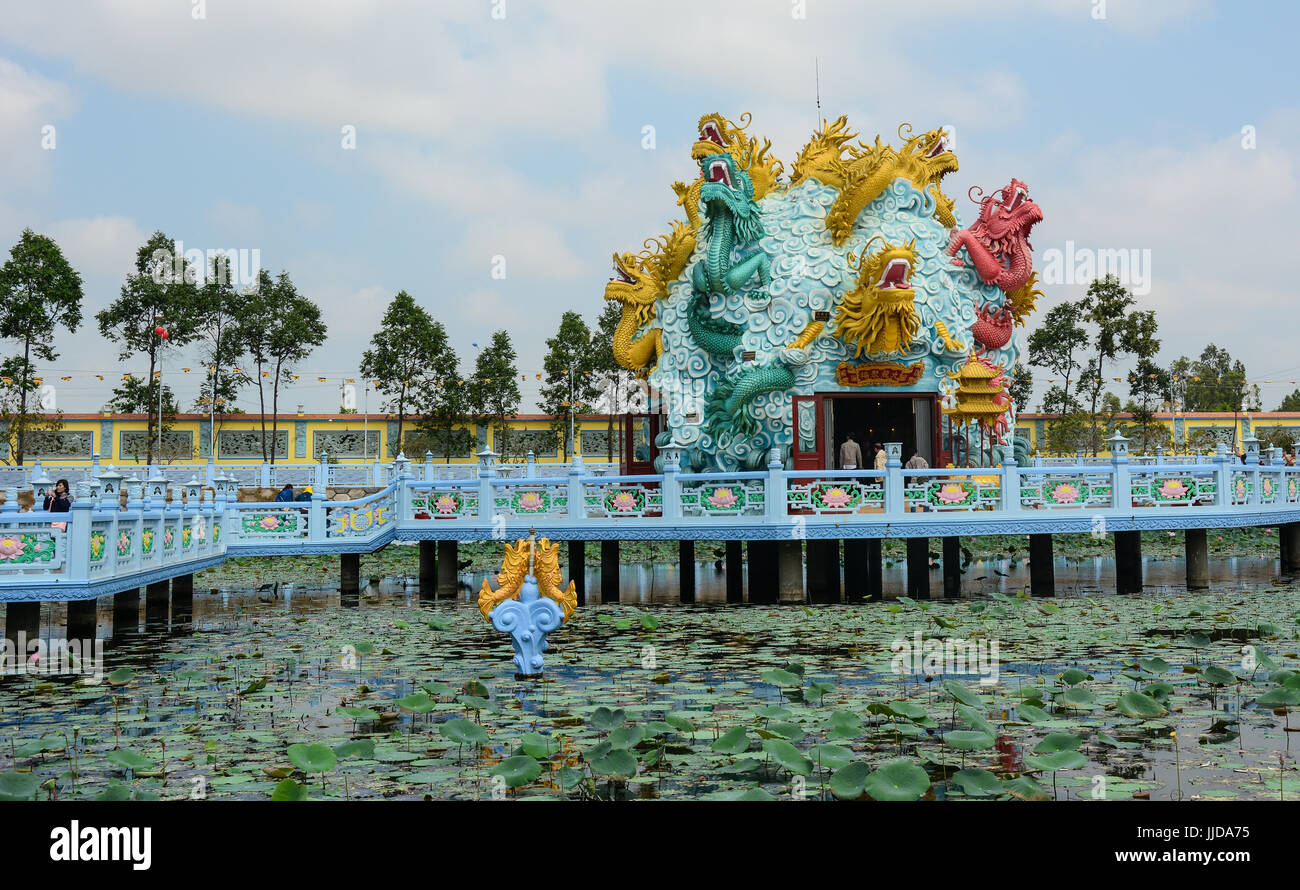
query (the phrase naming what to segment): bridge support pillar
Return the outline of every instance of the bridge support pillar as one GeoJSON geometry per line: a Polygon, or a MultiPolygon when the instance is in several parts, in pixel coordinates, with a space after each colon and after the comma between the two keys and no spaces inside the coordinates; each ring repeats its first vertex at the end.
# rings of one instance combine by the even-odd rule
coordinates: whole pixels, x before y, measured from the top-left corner
{"type": "Polygon", "coordinates": [[[1029,559],[1031,596],[1055,596],[1053,539],[1051,534],[1030,534],[1029,539],[1030,555],[1029,559]]]}
{"type": "Polygon", "coordinates": [[[615,540],[606,540],[601,542],[601,603],[619,603],[619,572],[620,568],[619,553],[619,542],[615,540]]]}
{"type": "Polygon", "coordinates": [[[350,553],[340,554],[340,588],[342,592],[359,592],[360,568],[360,554],[350,553]]]}
{"type": "MultiPolygon", "coordinates": [[[[5,637],[16,645],[20,631],[28,642],[34,640],[39,636],[41,602],[8,602],[5,609],[5,637]]],[[[15,647],[15,658],[25,661],[29,653],[17,651],[15,647]]]]}
{"type": "Polygon", "coordinates": [[[810,601],[816,603],[839,603],[841,596],[841,582],[840,541],[833,539],[810,539],[807,543],[807,587],[810,601]]]}
{"type": "Polygon", "coordinates": [[[578,605],[586,605],[586,567],[585,554],[586,542],[581,540],[569,540],[568,545],[568,579],[575,584],[578,605]]]}
{"type": "Polygon", "coordinates": [[[725,569],[726,599],[728,603],[741,603],[744,599],[744,576],[742,543],[738,541],[726,541],[725,546],[725,569]]]}
{"type": "Polygon", "coordinates": [[[436,542],[431,540],[423,540],[418,542],[418,579],[419,595],[421,599],[434,598],[437,573],[436,542]]]}
{"type": "Polygon", "coordinates": [[[866,580],[866,596],[868,600],[880,601],[883,597],[883,570],[882,539],[873,538],[866,540],[867,575],[866,580]]]}
{"type": "Polygon", "coordinates": [[[146,590],[146,609],[148,610],[167,605],[170,600],[170,583],[165,580],[147,585],[146,590]]]}
{"type": "Polygon", "coordinates": [[[436,569],[437,575],[437,596],[448,595],[455,597],[459,594],[458,575],[458,542],[454,540],[439,540],[437,544],[436,569]]]}
{"type": "Polygon", "coordinates": [[[93,640],[97,634],[97,610],[98,602],[94,599],[70,601],[67,604],[66,635],[68,640],[93,640]]]}
{"type": "Polygon", "coordinates": [[[1143,573],[1141,559],[1140,531],[1118,531],[1114,534],[1116,554],[1116,582],[1117,592],[1121,594],[1141,592],[1143,585],[1143,573]]]}
{"type": "Polygon", "coordinates": [[[681,603],[694,603],[696,599],[696,577],[695,544],[694,540],[680,540],[679,545],[679,597],[681,603]]]}
{"type": "Polygon", "coordinates": [[[748,600],[752,603],[774,603],[778,601],[779,595],[778,575],[779,571],[778,545],[776,541],[754,540],[748,542],[748,600]]]}
{"type": "Polygon", "coordinates": [[[803,547],[801,540],[778,541],[778,599],[782,600],[804,602],[806,598],[804,580],[803,547]]]}
{"type": "Polygon", "coordinates": [[[112,634],[116,636],[125,633],[136,633],[139,628],[139,588],[134,588],[113,595],[113,607],[112,634]]]}
{"type": "Polygon", "coordinates": [[[846,602],[861,602],[866,595],[868,574],[868,540],[859,538],[845,538],[843,542],[844,597],[846,602]]]}
{"type": "Polygon", "coordinates": [[[191,622],[193,614],[193,586],[194,578],[193,574],[185,574],[172,579],[171,586],[171,596],[172,618],[173,624],[191,622]]]}
{"type": "Polygon", "coordinates": [[[1186,585],[1189,590],[1196,589],[1207,589],[1210,585],[1208,563],[1208,554],[1207,533],[1206,529],[1188,529],[1184,531],[1185,539],[1186,585]]]}
{"type": "Polygon", "coordinates": [[[906,580],[908,595],[914,599],[930,599],[929,538],[907,538],[906,543],[906,580]]]}
{"type": "Polygon", "coordinates": [[[1281,571],[1289,573],[1300,570],[1300,523],[1287,523],[1279,527],[1279,535],[1282,557],[1281,571]]]}
{"type": "Polygon", "coordinates": [[[947,536],[942,539],[942,559],[943,591],[945,598],[958,598],[961,594],[961,557],[960,538],[956,536],[947,536]]]}

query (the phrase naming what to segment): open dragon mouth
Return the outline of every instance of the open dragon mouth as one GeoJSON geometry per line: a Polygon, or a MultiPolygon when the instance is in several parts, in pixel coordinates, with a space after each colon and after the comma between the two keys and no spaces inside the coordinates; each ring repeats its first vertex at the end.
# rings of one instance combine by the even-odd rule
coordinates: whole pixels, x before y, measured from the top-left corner
{"type": "Polygon", "coordinates": [[[723,136],[715,123],[710,121],[705,123],[700,130],[700,139],[710,141],[721,147],[724,146],[723,136]]]}
{"type": "Polygon", "coordinates": [[[626,272],[616,261],[613,265],[614,276],[611,276],[610,281],[618,281],[629,284],[635,284],[635,280],[630,276],[626,272]]]}
{"type": "Polygon", "coordinates": [[[730,169],[725,161],[719,160],[710,164],[708,168],[708,182],[723,183],[729,188],[733,187],[730,169]]]}
{"type": "Polygon", "coordinates": [[[880,290],[897,289],[906,289],[911,287],[909,279],[911,268],[910,263],[904,259],[898,258],[889,261],[875,287],[880,290]]]}
{"type": "Polygon", "coordinates": [[[945,137],[940,136],[931,150],[927,155],[927,158],[934,158],[948,150],[947,142],[945,137]]]}
{"type": "Polygon", "coordinates": [[[1013,212],[1028,200],[1027,188],[1022,187],[1017,187],[1006,209],[1013,212]]]}

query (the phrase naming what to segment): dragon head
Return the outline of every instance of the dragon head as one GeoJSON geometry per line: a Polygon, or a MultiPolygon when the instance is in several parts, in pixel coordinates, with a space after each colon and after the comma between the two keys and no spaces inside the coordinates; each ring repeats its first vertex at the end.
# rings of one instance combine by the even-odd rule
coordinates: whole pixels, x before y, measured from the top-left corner
{"type": "Polygon", "coordinates": [[[742,114],[739,127],[720,114],[710,113],[701,117],[698,127],[699,138],[692,147],[691,156],[705,168],[709,157],[724,153],[729,154],[746,173],[752,182],[754,200],[759,200],[775,188],[784,169],[783,163],[770,154],[771,142],[765,138],[760,148],[757,138],[749,135],[745,131],[753,119],[749,113],[742,114]]]}
{"type": "Polygon", "coordinates": [[[914,304],[915,292],[911,277],[918,263],[914,240],[904,245],[893,245],[881,238],[882,248],[868,257],[867,252],[876,235],[864,246],[861,255],[848,254],[848,263],[858,271],[858,286],[846,295],[840,305],[836,321],[836,335],[856,345],[855,356],[897,351],[906,346],[915,337],[919,324],[919,316],[914,304]]]}
{"type": "Polygon", "coordinates": [[[847,115],[842,115],[833,122],[824,121],[821,130],[813,134],[809,142],[803,147],[792,166],[792,188],[813,177],[823,184],[842,189],[844,170],[842,163],[847,143],[859,134],[847,128],[847,115]]]}
{"type": "Polygon", "coordinates": [[[743,244],[756,242],[764,233],[754,193],[754,186],[749,176],[731,154],[722,153],[709,156],[701,161],[702,173],[704,179],[699,198],[707,216],[711,219],[720,212],[728,212],[733,216],[738,242],[743,244]]]}
{"type": "Polygon", "coordinates": [[[982,199],[975,198],[972,189],[972,198],[981,204],[980,219],[989,237],[995,241],[1022,240],[1027,248],[1033,249],[1028,239],[1031,228],[1043,219],[1042,209],[1030,198],[1025,183],[1013,178],[1009,184],[982,199]]]}
{"type": "Polygon", "coordinates": [[[954,210],[955,202],[942,193],[940,186],[943,177],[959,169],[959,163],[951,148],[947,133],[942,127],[913,136],[910,125],[905,123],[899,127],[899,137],[905,140],[902,149],[898,151],[900,172],[904,172],[919,190],[931,193],[936,199],[935,217],[946,227],[951,228],[956,225],[954,210]]]}
{"type": "Polygon", "coordinates": [[[637,327],[646,323],[654,314],[656,301],[667,296],[667,285],[681,274],[695,246],[695,235],[691,227],[679,221],[674,221],[672,229],[668,234],[646,240],[642,253],[613,253],[613,274],[605,288],[605,299],[623,303],[626,312],[632,311],[637,327]]]}

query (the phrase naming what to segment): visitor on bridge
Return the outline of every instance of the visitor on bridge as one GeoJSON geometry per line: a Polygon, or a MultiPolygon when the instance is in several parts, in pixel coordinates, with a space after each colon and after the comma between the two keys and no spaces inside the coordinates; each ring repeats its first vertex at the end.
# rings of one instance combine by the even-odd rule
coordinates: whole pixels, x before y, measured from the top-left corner
{"type": "Polygon", "coordinates": [[[281,491],[277,493],[274,499],[275,502],[291,502],[295,500],[295,495],[291,484],[285,484],[281,491]]]}
{"type": "Polygon", "coordinates": [[[886,470],[887,459],[886,454],[881,443],[877,442],[873,444],[874,458],[874,469],[881,471],[886,470]]]}
{"type": "Polygon", "coordinates": [[[851,432],[847,434],[846,441],[840,446],[840,468],[846,470],[856,470],[862,466],[862,456],[861,449],[856,441],[855,434],[851,432]]]}
{"type": "Polygon", "coordinates": [[[312,500],[313,490],[310,485],[304,488],[302,492],[292,499],[293,501],[308,502],[312,500]]]}
{"type": "Polygon", "coordinates": [[[45,497],[43,508],[45,512],[70,512],[71,500],[69,492],[69,484],[67,479],[59,479],[56,483],[53,491],[45,497]]]}

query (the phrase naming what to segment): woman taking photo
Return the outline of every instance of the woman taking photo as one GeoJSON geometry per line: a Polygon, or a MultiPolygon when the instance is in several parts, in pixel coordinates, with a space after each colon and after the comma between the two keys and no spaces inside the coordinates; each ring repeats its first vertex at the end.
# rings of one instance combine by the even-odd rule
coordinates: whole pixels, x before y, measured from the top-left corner
{"type": "Polygon", "coordinates": [[[56,482],[53,492],[45,497],[43,509],[47,512],[70,512],[71,500],[69,492],[69,482],[65,479],[60,479],[56,482]]]}

